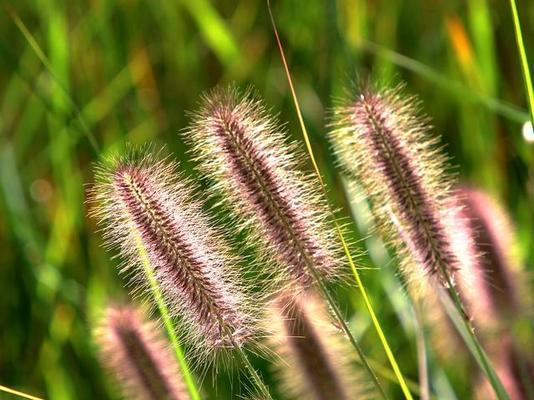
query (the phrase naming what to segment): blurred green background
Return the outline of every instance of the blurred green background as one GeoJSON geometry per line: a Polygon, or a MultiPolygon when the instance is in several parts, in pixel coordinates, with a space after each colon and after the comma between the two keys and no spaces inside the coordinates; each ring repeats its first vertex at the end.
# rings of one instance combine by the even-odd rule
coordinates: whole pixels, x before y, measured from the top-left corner
{"type": "MultiPolygon", "coordinates": [[[[0,4],[0,384],[54,399],[94,399],[117,398],[116,391],[98,365],[90,332],[103,307],[111,300],[127,300],[123,280],[101,242],[94,220],[87,217],[86,186],[93,181],[92,166],[100,155],[127,143],[157,142],[181,160],[183,169],[192,172],[186,150],[177,133],[189,123],[186,111],[194,110],[202,92],[220,83],[252,84],[287,125],[295,139],[302,140],[264,0],[216,1],[201,0],[179,1],[94,0],[86,1],[25,0],[0,4]]],[[[406,80],[408,91],[419,95],[461,180],[490,192],[506,207],[515,223],[524,267],[530,274],[534,266],[534,143],[526,140],[521,129],[528,116],[509,3],[505,0],[432,1],[366,0],[310,1],[274,1],[273,8],[316,154],[331,191],[331,201],[347,217],[351,211],[325,137],[325,123],[332,104],[356,78],[395,83],[406,80]]],[[[411,380],[418,381],[413,329],[408,321],[409,307],[394,272],[395,266],[374,237],[358,243],[370,252],[360,260],[362,265],[380,268],[362,274],[403,371],[411,380]]],[[[341,292],[345,309],[354,311],[350,322],[371,357],[385,366],[387,362],[356,291],[341,292]]],[[[469,397],[470,381],[458,368],[431,367],[443,397],[452,386],[459,399],[469,397]]],[[[518,1],[528,56],[534,54],[534,1],[518,1]]],[[[366,234],[365,222],[355,207],[359,230],[353,229],[355,239],[366,234]]],[[[207,379],[204,391],[213,393],[211,381],[207,379]]],[[[230,390],[219,384],[219,395],[230,390]]],[[[391,393],[400,393],[392,383],[391,393]]],[[[271,379],[263,362],[263,373],[271,379]]]]}

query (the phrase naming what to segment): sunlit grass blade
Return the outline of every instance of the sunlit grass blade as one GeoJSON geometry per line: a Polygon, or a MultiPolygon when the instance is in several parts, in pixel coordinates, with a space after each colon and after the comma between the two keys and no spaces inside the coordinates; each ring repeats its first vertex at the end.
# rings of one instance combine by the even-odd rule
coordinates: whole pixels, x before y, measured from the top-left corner
{"type": "Polygon", "coordinates": [[[135,245],[139,252],[143,266],[143,270],[149,283],[152,293],[169,339],[179,365],[185,383],[192,400],[200,400],[201,398],[192,374],[186,361],[185,356],[177,337],[176,331],[167,306],[164,300],[162,292],[156,279],[145,248],[140,237],[138,237],[135,245]]]}
{"type": "Polygon", "coordinates": [[[42,398],[38,397],[19,391],[10,388],[2,385],[0,385],[0,391],[1,391],[15,395],[24,398],[32,400],[43,400],[42,398]]]}
{"type": "MultiPolygon", "coordinates": [[[[406,399],[413,399],[404,378],[396,360],[390,348],[385,335],[377,318],[366,290],[360,277],[344,236],[335,216],[332,211],[335,227],[350,265],[352,272],[358,287],[379,337],[406,399]]],[[[304,122],[294,87],[282,44],[279,36],[274,17],[269,0],[267,0],[268,10],[281,57],[298,118],[309,156],[321,185],[323,191],[326,197],[327,191],[320,170],[314,156],[314,154],[304,122]]],[[[323,292],[327,293],[327,298],[336,311],[334,300],[328,294],[328,290],[324,288],[324,284],[318,275],[314,274],[323,292]]],[[[374,378],[375,383],[384,396],[386,396],[371,368],[366,362],[364,357],[362,360],[370,373],[374,378]]],[[[360,349],[347,327],[346,332],[353,342],[354,346],[360,349]]],[[[361,357],[363,354],[362,350],[358,350],[361,357]]],[[[339,318],[341,315],[335,315],[339,318]]]]}
{"type": "Polygon", "coordinates": [[[517,7],[515,0],[510,0],[510,5],[512,13],[514,25],[515,34],[518,50],[520,57],[525,89],[527,93],[527,99],[530,112],[530,119],[533,127],[534,125],[534,91],[531,77],[525,48],[519,18],[517,7]]]}
{"type": "Polygon", "coordinates": [[[488,357],[474,334],[474,329],[471,323],[467,318],[459,297],[454,288],[449,289],[441,289],[439,294],[446,311],[457,330],[462,337],[469,350],[487,377],[498,399],[510,400],[488,357]]]}

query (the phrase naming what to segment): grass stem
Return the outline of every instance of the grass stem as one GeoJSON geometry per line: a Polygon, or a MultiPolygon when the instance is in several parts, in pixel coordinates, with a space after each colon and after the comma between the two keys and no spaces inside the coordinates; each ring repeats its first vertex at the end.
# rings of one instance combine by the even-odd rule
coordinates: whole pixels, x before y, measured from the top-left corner
{"type": "Polygon", "coordinates": [[[0,385],[0,391],[1,391],[15,395],[26,399],[35,400],[43,400],[43,399],[23,392],[12,389],[2,385],[0,385]]]}
{"type": "Polygon", "coordinates": [[[525,88],[527,92],[527,98],[530,114],[530,118],[533,128],[534,126],[534,91],[527,58],[522,34],[517,8],[515,0],[510,0],[510,5],[512,13],[514,25],[515,34],[518,50],[520,57],[521,65],[523,76],[525,88]]]}
{"type": "Polygon", "coordinates": [[[145,248],[139,235],[136,235],[136,247],[142,260],[144,272],[149,282],[150,288],[158,309],[159,311],[179,365],[183,377],[192,400],[200,400],[201,398],[185,358],[185,356],[178,340],[174,326],[167,307],[163,298],[163,296],[156,279],[145,248]]]}
{"type": "MultiPolygon", "coordinates": [[[[356,282],[377,333],[406,399],[411,400],[413,399],[400,369],[391,350],[362,282],[351,255],[347,244],[337,220],[334,215],[335,227],[342,244],[356,282]]],[[[323,180],[317,163],[315,159],[313,151],[300,109],[300,107],[292,81],[291,75],[287,63],[270,4],[270,0],[267,0],[268,10],[284,68],[302,132],[306,145],[307,150],[323,191],[326,196],[326,187],[323,180]]],[[[359,346],[340,315],[336,315],[340,321],[341,325],[346,327],[345,332],[361,357],[363,354],[359,346]]],[[[324,290],[326,296],[333,307],[334,313],[337,308],[334,303],[328,291],[324,290]]],[[[369,365],[365,365],[368,367],[381,393],[384,393],[369,365]]],[[[324,283],[321,281],[320,277],[316,276],[320,286],[324,287],[324,283]]],[[[315,269],[311,268],[312,272],[315,269]]]]}

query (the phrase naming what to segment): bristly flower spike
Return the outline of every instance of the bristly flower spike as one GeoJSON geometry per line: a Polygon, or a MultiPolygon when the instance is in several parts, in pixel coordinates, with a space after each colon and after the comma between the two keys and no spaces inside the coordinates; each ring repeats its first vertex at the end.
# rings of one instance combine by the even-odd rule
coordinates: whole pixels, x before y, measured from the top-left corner
{"type": "Polygon", "coordinates": [[[247,228],[252,242],[262,244],[263,254],[275,261],[291,282],[296,282],[305,287],[311,285],[314,279],[309,270],[311,264],[321,277],[328,280],[339,273],[341,262],[338,239],[335,231],[327,219],[330,214],[314,177],[302,173],[299,169],[299,152],[295,145],[287,143],[284,130],[269,113],[267,109],[248,91],[242,94],[234,88],[223,90],[215,90],[204,97],[200,112],[194,116],[192,127],[183,134],[191,144],[202,171],[216,183],[212,193],[222,194],[240,220],[242,228],[247,228]]]}
{"type": "Polygon", "coordinates": [[[462,206],[461,210],[462,214],[469,224],[469,228],[480,255],[480,267],[484,272],[487,278],[486,284],[496,312],[500,314],[499,319],[507,319],[520,311],[522,307],[522,288],[519,282],[521,271],[518,261],[516,243],[510,218],[498,203],[484,192],[467,187],[460,187],[455,191],[462,206]]]}
{"type": "Polygon", "coordinates": [[[144,320],[142,312],[132,307],[122,307],[114,306],[108,308],[104,317],[96,333],[102,362],[120,384],[127,398],[142,400],[185,400],[189,398],[175,359],[169,351],[168,345],[158,331],[156,325],[152,322],[144,320]]]}
{"type": "Polygon", "coordinates": [[[253,318],[247,293],[234,264],[236,260],[225,246],[222,236],[212,225],[195,197],[190,183],[178,175],[176,164],[149,152],[132,151],[125,156],[112,158],[97,169],[97,183],[93,189],[93,199],[96,203],[95,214],[103,228],[105,240],[110,247],[117,248],[124,262],[123,271],[131,272],[135,294],[147,288],[147,279],[143,271],[143,263],[148,261],[172,316],[180,318],[182,339],[204,354],[219,348],[241,346],[252,334],[253,318]]]}
{"type": "Polygon", "coordinates": [[[443,221],[443,214],[446,209],[445,202],[449,194],[450,181],[445,172],[445,158],[436,150],[436,139],[429,137],[425,119],[418,117],[418,103],[415,98],[404,94],[401,87],[391,90],[375,90],[369,86],[364,86],[357,97],[337,108],[334,115],[333,129],[330,134],[334,149],[343,168],[360,182],[373,206],[374,213],[382,230],[403,255],[403,268],[408,280],[417,285],[423,276],[446,285],[449,278],[458,267],[458,259],[452,250],[446,227],[443,221]]]}
{"type": "Polygon", "coordinates": [[[482,369],[490,381],[498,399],[504,399],[508,397],[476,335],[470,318],[456,288],[455,275],[462,266],[461,246],[454,242],[454,228],[449,224],[452,220],[450,202],[452,180],[447,173],[445,158],[440,153],[436,138],[430,137],[427,122],[419,116],[419,105],[415,98],[404,94],[402,88],[377,90],[365,85],[357,96],[335,110],[333,129],[330,135],[341,164],[349,174],[357,178],[371,202],[379,226],[394,245],[401,258],[403,271],[414,293],[419,293],[414,287],[419,288],[423,296],[428,288],[448,295],[439,297],[445,302],[452,302],[456,315],[463,322],[457,328],[465,333],[464,337],[482,369]]]}
{"type": "Polygon", "coordinates": [[[370,394],[369,389],[362,385],[363,377],[355,367],[349,355],[352,354],[350,344],[339,330],[335,328],[323,304],[317,296],[310,291],[297,297],[293,291],[286,290],[278,295],[271,303],[270,311],[266,323],[271,334],[270,342],[279,361],[275,367],[285,393],[296,399],[326,400],[331,399],[347,400],[352,399],[364,399],[370,394]]]}

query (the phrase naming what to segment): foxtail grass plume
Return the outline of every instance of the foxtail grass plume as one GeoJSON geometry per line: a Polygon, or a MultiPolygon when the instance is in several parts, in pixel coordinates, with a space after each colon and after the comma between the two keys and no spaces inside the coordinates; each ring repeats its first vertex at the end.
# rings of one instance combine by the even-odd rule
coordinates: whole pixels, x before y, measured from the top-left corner
{"type": "Polygon", "coordinates": [[[252,244],[260,243],[267,257],[275,261],[292,281],[308,287],[313,281],[309,268],[313,267],[325,280],[334,277],[340,269],[340,260],[338,239],[332,226],[327,220],[329,214],[327,206],[319,191],[319,183],[299,170],[299,159],[298,150],[294,144],[286,143],[285,132],[268,111],[249,91],[241,95],[236,89],[214,90],[204,97],[201,111],[195,115],[192,127],[184,134],[192,145],[201,170],[215,182],[213,192],[222,195],[238,216],[242,228],[250,228],[252,244]]]}
{"type": "Polygon", "coordinates": [[[521,312],[522,291],[519,279],[521,272],[517,255],[516,242],[510,219],[506,213],[495,200],[481,191],[466,187],[461,187],[456,191],[462,205],[462,213],[469,222],[469,228],[474,239],[480,256],[480,266],[484,271],[487,278],[486,283],[494,307],[500,318],[507,319],[513,315],[521,312]]]}
{"type": "Polygon", "coordinates": [[[281,292],[272,302],[266,323],[271,334],[270,340],[272,348],[279,359],[276,372],[281,382],[281,387],[291,398],[298,399],[328,400],[332,399],[343,400],[367,398],[370,393],[363,383],[362,377],[350,357],[352,349],[341,331],[335,328],[324,305],[317,296],[310,291],[296,296],[294,292],[285,290],[281,292]]]}
{"type": "Polygon", "coordinates": [[[178,175],[176,164],[164,158],[144,152],[133,151],[126,156],[112,158],[97,169],[97,183],[93,189],[93,198],[96,203],[95,214],[103,228],[105,240],[110,247],[118,249],[124,262],[122,270],[131,273],[135,293],[147,289],[148,281],[144,269],[150,267],[161,289],[165,301],[172,315],[180,319],[182,340],[197,347],[199,351],[207,353],[218,348],[241,346],[252,334],[251,328],[254,318],[249,306],[248,297],[234,263],[236,260],[225,246],[222,236],[213,226],[201,208],[200,202],[195,197],[190,183],[178,175]]]}
{"type": "Polygon", "coordinates": [[[363,86],[359,94],[336,109],[330,137],[339,160],[346,172],[360,183],[371,203],[380,228],[402,255],[402,268],[412,285],[426,287],[425,279],[447,285],[450,277],[459,267],[459,261],[452,248],[449,234],[443,220],[447,209],[446,200],[449,196],[451,181],[445,171],[445,159],[437,149],[437,139],[430,137],[426,118],[419,116],[419,104],[416,99],[403,93],[403,88],[377,90],[370,86],[363,86]]]}
{"type": "Polygon", "coordinates": [[[149,321],[145,321],[141,311],[130,306],[124,307],[113,306],[108,308],[104,317],[97,331],[97,337],[102,363],[120,384],[126,398],[142,400],[184,400],[189,399],[187,392],[175,360],[168,350],[169,345],[161,335],[155,324],[149,321]]]}

